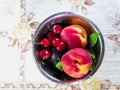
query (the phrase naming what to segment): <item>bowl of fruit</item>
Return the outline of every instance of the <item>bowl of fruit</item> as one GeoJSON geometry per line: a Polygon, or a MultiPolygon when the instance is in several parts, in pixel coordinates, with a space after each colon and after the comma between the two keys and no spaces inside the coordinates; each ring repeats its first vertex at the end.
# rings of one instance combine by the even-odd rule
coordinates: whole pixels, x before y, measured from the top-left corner
{"type": "Polygon", "coordinates": [[[35,32],[33,36],[33,54],[35,58],[35,62],[38,68],[42,74],[50,80],[54,82],[64,84],[68,84],[77,82],[85,80],[93,76],[98,69],[102,62],[104,54],[104,40],[102,35],[98,27],[90,20],[86,18],[79,15],[75,14],[71,12],[61,12],[50,16],[43,21],[38,27],[35,32]]]}

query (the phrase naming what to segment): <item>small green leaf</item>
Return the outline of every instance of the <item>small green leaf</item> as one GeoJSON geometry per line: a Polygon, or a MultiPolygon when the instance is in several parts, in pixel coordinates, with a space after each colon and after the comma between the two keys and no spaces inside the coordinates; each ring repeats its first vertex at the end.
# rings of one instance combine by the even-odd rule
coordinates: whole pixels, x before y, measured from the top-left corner
{"type": "Polygon", "coordinates": [[[94,65],[92,65],[90,69],[90,71],[93,71],[94,69],[94,65]]]}
{"type": "Polygon", "coordinates": [[[62,62],[60,60],[56,65],[55,67],[60,70],[63,71],[62,64],[62,62]]]}
{"type": "Polygon", "coordinates": [[[96,57],[97,56],[93,53],[90,53],[91,56],[94,60],[96,57]]]}
{"type": "Polygon", "coordinates": [[[89,51],[92,58],[95,59],[96,57],[95,51],[91,48],[89,48],[88,51],[89,51]]]}
{"type": "Polygon", "coordinates": [[[90,69],[90,71],[93,71],[95,67],[96,63],[96,59],[94,59],[92,65],[90,69]]]}
{"type": "Polygon", "coordinates": [[[90,47],[94,47],[98,40],[99,34],[98,32],[94,32],[96,33],[92,33],[89,38],[89,43],[90,47]]]}

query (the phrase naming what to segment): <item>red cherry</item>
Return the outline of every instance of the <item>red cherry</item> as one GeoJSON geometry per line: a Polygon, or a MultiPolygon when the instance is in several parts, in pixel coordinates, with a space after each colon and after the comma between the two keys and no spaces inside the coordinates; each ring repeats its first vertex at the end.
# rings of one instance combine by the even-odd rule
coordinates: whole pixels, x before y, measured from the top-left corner
{"type": "Polygon", "coordinates": [[[42,47],[49,47],[50,46],[50,42],[47,38],[43,38],[40,43],[42,47]]]}
{"type": "Polygon", "coordinates": [[[60,52],[64,51],[65,49],[65,44],[62,42],[60,42],[56,48],[57,51],[60,52]]]}
{"type": "Polygon", "coordinates": [[[39,56],[42,60],[46,60],[50,58],[51,55],[49,51],[50,50],[44,49],[40,51],[39,56]]]}
{"type": "Polygon", "coordinates": [[[49,40],[52,40],[54,36],[54,33],[52,32],[48,32],[47,37],[49,40]]]}
{"type": "Polygon", "coordinates": [[[52,29],[53,33],[55,34],[59,34],[62,30],[62,26],[58,24],[57,24],[53,26],[52,29]]]}
{"type": "Polygon", "coordinates": [[[60,39],[56,37],[55,36],[52,40],[52,45],[56,47],[56,45],[57,47],[60,42],[60,39]]]}

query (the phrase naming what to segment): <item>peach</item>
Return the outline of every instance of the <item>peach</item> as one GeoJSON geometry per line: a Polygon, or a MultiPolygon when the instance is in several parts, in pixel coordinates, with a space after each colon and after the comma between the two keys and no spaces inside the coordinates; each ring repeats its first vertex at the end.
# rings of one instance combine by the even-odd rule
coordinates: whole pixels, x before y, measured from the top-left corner
{"type": "Polygon", "coordinates": [[[63,69],[65,73],[74,78],[81,78],[85,76],[89,71],[92,64],[92,59],[89,52],[86,50],[82,48],[75,48],[70,50],[62,56],[61,60],[63,69]]]}
{"type": "Polygon", "coordinates": [[[87,44],[87,35],[86,31],[82,26],[78,25],[72,25],[65,27],[62,31],[60,35],[61,40],[65,43],[66,43],[66,44],[68,48],[68,49],[77,48],[85,48],[85,47],[87,44]]]}

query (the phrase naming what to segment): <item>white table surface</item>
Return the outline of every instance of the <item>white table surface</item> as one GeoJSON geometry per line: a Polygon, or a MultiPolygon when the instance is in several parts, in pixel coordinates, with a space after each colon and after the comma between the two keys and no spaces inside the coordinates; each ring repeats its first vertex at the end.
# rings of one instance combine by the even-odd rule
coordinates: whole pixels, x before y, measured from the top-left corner
{"type": "Polygon", "coordinates": [[[54,90],[120,90],[120,1],[118,0],[1,0],[0,3],[0,58],[0,88],[1,90],[8,89],[14,90],[15,89],[29,89],[54,90]],[[76,85],[62,85],[52,82],[47,79],[41,74],[36,66],[32,53],[31,40],[31,34],[35,31],[37,27],[44,19],[53,14],[58,12],[62,12],[65,11],[70,11],[88,18],[94,22],[100,29],[103,35],[105,43],[105,53],[104,58],[102,64],[94,76],[88,80],[84,82],[80,83],[76,85]]]}

